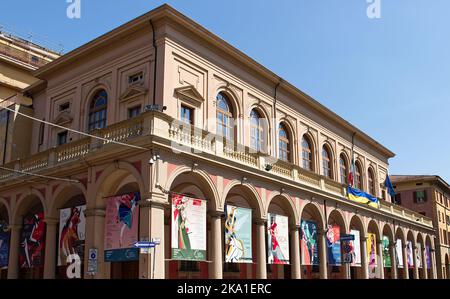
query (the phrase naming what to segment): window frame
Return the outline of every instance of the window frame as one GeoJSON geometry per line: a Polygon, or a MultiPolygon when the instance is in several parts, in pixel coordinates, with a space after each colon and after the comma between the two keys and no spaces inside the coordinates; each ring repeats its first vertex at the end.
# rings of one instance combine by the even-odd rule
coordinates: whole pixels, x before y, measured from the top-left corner
{"type": "Polygon", "coordinates": [[[331,152],[331,151],[327,145],[324,145],[322,148],[322,174],[326,177],[330,179],[333,179],[333,158],[331,152]]]}
{"type": "Polygon", "coordinates": [[[107,127],[107,122],[108,100],[108,92],[104,89],[98,89],[91,98],[89,103],[88,126],[88,131],[90,132],[107,127]],[[101,99],[102,95],[105,100],[105,104],[96,106],[96,102],[101,99]],[[98,124],[102,124],[99,127],[98,124]]]}
{"type": "Polygon", "coordinates": [[[282,123],[280,123],[278,128],[279,148],[278,154],[280,160],[291,163],[290,162],[292,161],[291,156],[291,152],[290,145],[291,147],[290,136],[289,131],[288,131],[286,126],[282,123]],[[285,134],[285,137],[280,135],[282,130],[285,134]]]}
{"type": "Polygon", "coordinates": [[[302,162],[301,164],[302,168],[309,171],[313,171],[315,170],[314,165],[314,152],[311,140],[307,135],[302,136],[301,148],[302,146],[301,155],[302,162]],[[307,145],[307,146],[304,145],[308,144],[307,145]]]}
{"type": "Polygon", "coordinates": [[[234,142],[235,134],[233,126],[231,124],[234,114],[232,105],[230,100],[228,96],[222,92],[219,92],[216,97],[216,103],[217,101],[216,110],[216,131],[217,135],[234,142]],[[227,106],[228,110],[221,109],[223,108],[219,106],[219,101],[224,101],[227,106]],[[219,130],[220,127],[223,130],[219,130]]]}

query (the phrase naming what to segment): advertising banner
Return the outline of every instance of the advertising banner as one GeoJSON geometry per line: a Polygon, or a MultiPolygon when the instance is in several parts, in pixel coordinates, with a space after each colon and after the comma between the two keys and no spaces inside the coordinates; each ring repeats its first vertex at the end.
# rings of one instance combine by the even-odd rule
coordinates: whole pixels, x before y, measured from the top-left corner
{"type": "Polygon", "coordinates": [[[341,250],[340,231],[340,227],[337,225],[328,225],[328,228],[326,238],[328,261],[329,265],[336,266],[340,266],[341,264],[341,250]]]}
{"type": "Polygon", "coordinates": [[[383,251],[383,263],[384,267],[389,268],[390,268],[392,264],[391,261],[390,249],[389,248],[390,242],[388,237],[387,236],[383,236],[383,241],[382,245],[383,251]]]}
{"type": "Polygon", "coordinates": [[[413,251],[412,241],[407,241],[407,258],[408,268],[414,268],[413,251]]]}
{"type": "Polygon", "coordinates": [[[317,234],[317,223],[313,221],[309,221],[301,220],[301,261],[302,265],[310,266],[313,265],[319,265],[318,249],[317,234]]]}
{"type": "Polygon", "coordinates": [[[353,261],[351,265],[353,266],[357,266],[357,267],[361,266],[361,249],[360,244],[361,246],[360,239],[360,232],[357,230],[351,230],[351,232],[350,233],[355,236],[355,240],[350,242],[351,246],[353,249],[352,255],[353,255],[352,261],[353,261]]]}
{"type": "Polygon", "coordinates": [[[225,223],[225,263],[253,263],[252,254],[252,209],[241,208],[229,205],[226,205],[226,211],[227,215],[225,223]]]}
{"type": "Polygon", "coordinates": [[[6,223],[0,223],[0,269],[8,267],[9,253],[10,233],[8,226],[6,223]]]}
{"type": "Polygon", "coordinates": [[[347,264],[351,264],[353,261],[353,247],[354,235],[341,235],[341,241],[343,253],[342,256],[342,263],[347,264]]]}
{"type": "Polygon", "coordinates": [[[138,240],[139,212],[138,202],[140,201],[140,196],[139,192],[116,196],[106,199],[105,234],[105,262],[117,262],[134,261],[138,260],[138,249],[133,246],[138,240]]]}
{"type": "Polygon", "coordinates": [[[172,254],[172,260],[206,261],[206,228],[207,202],[199,199],[195,199],[180,195],[172,195],[172,238],[171,242],[172,254]]]}
{"type": "Polygon", "coordinates": [[[268,213],[268,264],[289,264],[289,236],[288,221],[288,217],[268,213]]]}
{"type": "Polygon", "coordinates": [[[426,265],[427,269],[431,269],[431,253],[430,246],[428,245],[426,245],[426,265]]]}
{"type": "Polygon", "coordinates": [[[397,267],[399,268],[403,268],[403,256],[402,243],[401,239],[397,239],[396,242],[396,259],[397,267]]]}
{"type": "Polygon", "coordinates": [[[421,244],[419,243],[417,243],[416,254],[416,263],[420,269],[421,267],[422,269],[422,251],[421,244]]]}
{"type": "Polygon", "coordinates": [[[39,267],[44,265],[44,258],[45,240],[46,226],[44,220],[44,213],[37,213],[35,214],[26,216],[23,220],[22,235],[21,233],[19,262],[20,268],[30,268],[39,267]]]}
{"type": "Polygon", "coordinates": [[[60,210],[59,227],[58,266],[63,266],[67,265],[67,257],[73,254],[77,254],[81,260],[84,260],[85,229],[85,217],[84,213],[86,209],[86,205],[74,207],[60,210]]]}

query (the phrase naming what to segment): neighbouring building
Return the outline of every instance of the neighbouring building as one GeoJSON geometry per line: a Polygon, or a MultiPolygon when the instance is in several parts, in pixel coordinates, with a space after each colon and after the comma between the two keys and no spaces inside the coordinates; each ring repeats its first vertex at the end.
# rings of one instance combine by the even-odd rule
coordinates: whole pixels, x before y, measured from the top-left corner
{"type": "Polygon", "coordinates": [[[392,180],[396,193],[395,204],[400,205],[417,212],[429,218],[433,219],[433,225],[436,231],[435,240],[435,245],[437,260],[438,277],[450,279],[450,189],[450,185],[440,177],[435,175],[394,175],[392,180]]]}
{"type": "Polygon", "coordinates": [[[434,227],[430,218],[394,204],[384,188],[384,182],[393,153],[363,132],[269,70],[168,5],[163,5],[66,54],[31,73],[41,81],[23,90],[23,94],[33,99],[32,115],[59,126],[32,121],[27,158],[8,162],[0,172],[0,214],[4,224],[3,275],[9,278],[65,278],[79,255],[84,278],[166,278],[173,279],[196,278],[273,278],[436,278],[434,227]],[[348,200],[346,183],[352,155],[356,160],[355,187],[379,199],[378,209],[348,200]],[[153,241],[156,248],[139,252],[132,246],[137,241],[153,241]],[[348,249],[342,253],[340,242],[343,235],[350,235],[348,249]],[[422,249],[411,252],[411,244],[422,249]],[[352,154],[352,136],[355,140],[352,154]]]}

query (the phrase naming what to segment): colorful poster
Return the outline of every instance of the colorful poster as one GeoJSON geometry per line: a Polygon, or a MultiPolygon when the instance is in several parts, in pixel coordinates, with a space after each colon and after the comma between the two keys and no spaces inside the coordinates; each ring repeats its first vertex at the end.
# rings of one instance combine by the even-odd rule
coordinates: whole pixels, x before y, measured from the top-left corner
{"type": "Polygon", "coordinates": [[[352,262],[351,266],[357,266],[357,267],[361,266],[361,249],[360,244],[361,246],[360,239],[360,232],[357,230],[351,230],[350,234],[351,233],[355,237],[354,241],[350,241],[351,246],[353,249],[353,253],[352,251],[353,256],[352,258],[352,262]]]}
{"type": "Polygon", "coordinates": [[[10,233],[8,226],[6,223],[0,223],[0,269],[8,267],[9,253],[10,233]]]}
{"type": "Polygon", "coordinates": [[[268,264],[289,264],[289,236],[288,221],[288,217],[268,213],[268,264]]]}
{"type": "Polygon", "coordinates": [[[426,245],[426,265],[427,269],[431,269],[431,253],[430,246],[428,245],[426,245]]]}
{"type": "Polygon", "coordinates": [[[354,236],[352,235],[341,235],[341,241],[343,253],[342,256],[342,263],[349,264],[353,263],[353,249],[354,251],[353,244],[353,240],[349,240],[351,236],[354,240],[354,236]]]}
{"type": "Polygon", "coordinates": [[[416,263],[420,269],[421,267],[422,269],[422,251],[421,244],[419,243],[417,243],[416,254],[416,263]]]}
{"type": "Polygon", "coordinates": [[[413,251],[412,241],[407,241],[407,249],[406,247],[407,253],[407,263],[408,268],[414,268],[413,251]]]}
{"type": "Polygon", "coordinates": [[[252,254],[252,209],[241,208],[229,205],[227,205],[226,208],[227,217],[225,223],[225,263],[253,263],[252,254]]]}
{"type": "Polygon", "coordinates": [[[317,236],[317,223],[313,221],[309,221],[301,220],[301,261],[302,265],[310,266],[313,265],[319,265],[318,247],[317,236]]]}
{"type": "Polygon", "coordinates": [[[396,242],[396,263],[398,268],[403,268],[403,256],[402,243],[401,239],[397,239],[396,242]]]}
{"type": "Polygon", "coordinates": [[[59,227],[58,267],[67,265],[67,257],[73,254],[77,254],[81,260],[84,260],[85,229],[85,217],[84,213],[86,209],[86,205],[74,207],[60,210],[59,227]]]}
{"type": "Polygon", "coordinates": [[[391,264],[390,246],[390,242],[388,237],[387,236],[383,236],[383,241],[382,245],[383,251],[383,263],[384,267],[389,268],[390,268],[392,263],[391,264]]]}
{"type": "Polygon", "coordinates": [[[367,244],[367,253],[369,269],[371,267],[376,267],[377,265],[377,260],[376,241],[376,235],[372,233],[368,233],[367,244]]]}
{"type": "Polygon", "coordinates": [[[326,239],[328,260],[328,264],[334,266],[340,266],[341,264],[341,250],[340,231],[340,227],[336,225],[328,225],[328,231],[327,229],[326,239]]]}
{"type": "Polygon", "coordinates": [[[44,258],[45,240],[46,226],[44,220],[44,213],[37,213],[32,215],[27,216],[24,218],[20,243],[20,249],[19,262],[20,268],[30,268],[39,267],[44,265],[44,258]]]}
{"type": "Polygon", "coordinates": [[[207,202],[199,199],[195,199],[180,195],[173,195],[172,200],[172,238],[171,242],[172,254],[172,259],[179,260],[206,261],[206,239],[207,233],[206,228],[207,218],[207,202]]]}
{"type": "Polygon", "coordinates": [[[134,244],[138,241],[139,211],[138,203],[140,200],[140,196],[139,192],[116,196],[106,199],[105,234],[105,262],[118,262],[138,260],[138,249],[134,248],[134,244]]]}

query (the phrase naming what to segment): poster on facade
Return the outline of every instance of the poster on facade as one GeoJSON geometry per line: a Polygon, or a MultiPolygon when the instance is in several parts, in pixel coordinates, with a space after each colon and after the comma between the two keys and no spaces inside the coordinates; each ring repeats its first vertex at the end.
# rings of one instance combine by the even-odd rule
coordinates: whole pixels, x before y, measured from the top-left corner
{"type": "Polygon", "coordinates": [[[419,243],[417,243],[417,248],[415,249],[416,251],[416,263],[420,269],[421,267],[422,269],[422,251],[421,244],[419,243]]]}
{"type": "Polygon", "coordinates": [[[9,253],[10,233],[9,229],[7,224],[5,223],[0,222],[0,269],[8,267],[9,253]]]}
{"type": "Polygon", "coordinates": [[[350,243],[353,250],[352,255],[352,262],[351,266],[361,267],[361,260],[360,233],[358,230],[351,230],[350,234],[354,235],[355,239],[352,241],[350,243]]]}
{"type": "Polygon", "coordinates": [[[288,217],[269,213],[268,216],[268,264],[289,264],[289,234],[288,217]]]}
{"type": "Polygon", "coordinates": [[[341,250],[340,231],[340,227],[337,225],[328,225],[328,228],[326,236],[327,251],[328,259],[328,264],[334,266],[340,266],[341,264],[341,250]]]}
{"type": "Polygon", "coordinates": [[[310,266],[315,265],[319,265],[318,249],[317,234],[317,223],[313,221],[309,221],[301,220],[301,261],[302,265],[310,266]]]}
{"type": "Polygon", "coordinates": [[[406,249],[407,253],[407,264],[408,268],[414,268],[413,251],[412,241],[407,241],[407,245],[406,249]]]}
{"type": "Polygon", "coordinates": [[[398,268],[403,268],[403,256],[402,243],[401,239],[397,239],[396,242],[395,246],[396,248],[396,263],[398,268]]]}
{"type": "Polygon", "coordinates": [[[353,261],[353,244],[354,236],[352,235],[341,235],[342,253],[342,263],[347,264],[351,264],[353,261]]]}
{"type": "Polygon", "coordinates": [[[206,261],[206,231],[207,201],[196,199],[181,195],[172,195],[172,238],[171,242],[172,254],[172,260],[206,261]]]}
{"type": "Polygon", "coordinates": [[[383,263],[384,267],[389,268],[390,268],[392,263],[391,264],[390,246],[390,242],[388,237],[387,236],[383,236],[382,244],[383,252],[383,263]]]}
{"type": "Polygon", "coordinates": [[[105,233],[105,262],[121,262],[138,260],[139,256],[138,249],[134,248],[134,244],[138,241],[139,211],[138,203],[140,200],[140,196],[139,192],[136,192],[112,197],[106,199],[105,233]]]}
{"type": "Polygon", "coordinates": [[[77,254],[81,260],[84,260],[85,232],[85,217],[84,213],[86,209],[86,205],[74,207],[60,210],[59,226],[58,266],[63,266],[67,265],[67,259],[70,255],[77,254]]]}
{"type": "Polygon", "coordinates": [[[24,217],[23,222],[22,232],[20,240],[20,245],[19,262],[20,268],[30,268],[39,267],[43,266],[44,262],[45,236],[46,230],[46,226],[44,220],[44,213],[37,213],[24,217]]]}
{"type": "Polygon", "coordinates": [[[253,263],[252,254],[252,210],[250,209],[243,208],[227,205],[226,208],[225,233],[225,263],[253,263]]]}
{"type": "Polygon", "coordinates": [[[372,233],[368,233],[367,244],[367,258],[368,262],[369,278],[373,278],[377,277],[377,252],[376,235],[372,233]]]}
{"type": "Polygon", "coordinates": [[[431,253],[430,246],[426,245],[426,252],[425,250],[426,258],[426,265],[427,269],[431,269],[431,253]]]}

